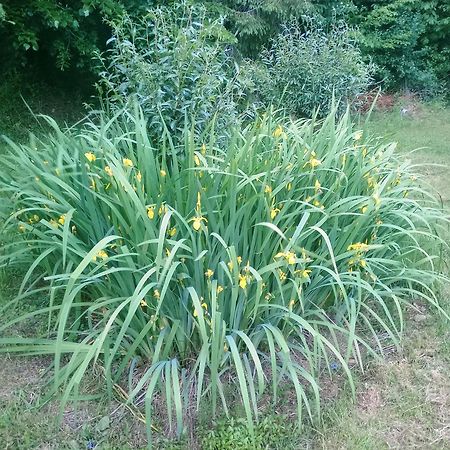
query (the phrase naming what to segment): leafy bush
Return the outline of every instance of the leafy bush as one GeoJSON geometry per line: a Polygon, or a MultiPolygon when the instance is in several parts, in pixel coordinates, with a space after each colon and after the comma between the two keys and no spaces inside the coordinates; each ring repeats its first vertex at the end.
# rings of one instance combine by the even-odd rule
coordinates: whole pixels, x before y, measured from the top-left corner
{"type": "Polygon", "coordinates": [[[18,2],[13,0],[2,0],[0,7],[0,39],[2,43],[2,60],[8,68],[17,64],[26,65],[31,59],[31,53],[40,51],[40,58],[45,59],[49,58],[54,63],[47,64],[47,71],[53,65],[62,70],[66,69],[71,66],[90,71],[92,67],[92,57],[99,48],[104,48],[104,44],[109,35],[109,28],[103,20],[112,21],[117,20],[128,10],[137,14],[145,8],[145,2],[137,2],[133,0],[101,0],[76,0],[69,3],[53,0],[43,2],[38,0],[27,0],[18,2]]]}
{"type": "Polygon", "coordinates": [[[151,136],[158,140],[167,126],[173,139],[184,129],[187,120],[196,124],[197,131],[201,132],[216,114],[217,118],[217,128],[221,129],[236,119],[237,112],[234,97],[237,92],[233,79],[234,64],[227,52],[226,45],[233,37],[227,33],[219,21],[211,23],[206,16],[206,9],[199,7],[192,7],[183,2],[168,8],[164,7],[151,10],[139,23],[133,23],[129,18],[116,28],[111,42],[113,46],[106,56],[106,69],[102,74],[100,89],[115,108],[121,109],[136,98],[149,121],[151,136]]]}
{"type": "Polygon", "coordinates": [[[320,108],[321,114],[326,114],[329,110],[334,95],[341,98],[345,101],[350,102],[359,94],[367,90],[371,80],[372,66],[364,64],[360,52],[351,39],[347,27],[333,28],[328,34],[318,28],[305,33],[294,25],[285,29],[283,33],[273,40],[271,49],[263,52],[262,59],[268,71],[263,91],[263,95],[266,99],[284,107],[288,111],[298,115],[309,115],[316,108],[320,108]]]}
{"type": "Polygon", "coordinates": [[[450,35],[448,16],[449,9],[448,2],[437,0],[426,1],[402,0],[373,2],[369,5],[367,1],[355,1],[359,9],[358,13],[353,20],[360,28],[359,41],[363,53],[371,58],[377,65],[377,80],[383,80],[386,88],[406,88],[423,92],[432,95],[440,92],[440,81],[446,78],[450,69],[447,64],[447,72],[442,72],[441,62],[445,60],[446,46],[444,42],[448,42],[450,35]]]}
{"type": "Polygon", "coordinates": [[[385,338],[398,343],[403,327],[402,308],[412,300],[423,299],[438,306],[431,287],[436,278],[438,226],[446,223],[434,200],[420,186],[407,162],[396,160],[393,145],[380,145],[354,129],[347,112],[336,124],[334,111],[322,122],[302,120],[283,125],[270,113],[245,128],[230,128],[226,147],[218,147],[213,131],[198,141],[188,134],[178,150],[166,135],[153,147],[143,114],[139,110],[124,121],[121,114],[99,121],[88,120],[82,129],[61,131],[53,121],[53,135],[21,146],[11,143],[0,170],[0,191],[11,201],[1,203],[2,235],[14,236],[14,242],[3,246],[1,262],[27,269],[15,302],[22,302],[33,295],[48,296],[48,306],[16,318],[0,328],[3,335],[15,324],[48,317],[48,334],[41,336],[0,338],[0,351],[54,355],[54,382],[49,394],[63,391],[63,404],[79,395],[78,388],[93,366],[102,366],[110,396],[116,383],[126,389],[129,402],[144,403],[149,434],[155,417],[166,404],[169,423],[181,434],[185,409],[207,407],[212,416],[230,407],[228,392],[235,385],[242,400],[250,433],[258,416],[258,403],[267,391],[276,403],[281,384],[293,388],[300,423],[304,412],[312,421],[320,411],[320,373],[342,371],[352,380],[347,361],[351,358],[362,364],[363,356],[382,354],[385,338]]]}
{"type": "Polygon", "coordinates": [[[237,36],[240,51],[247,57],[256,57],[269,42],[271,38],[279,34],[282,29],[283,24],[292,20],[304,23],[311,17],[324,24],[328,25],[338,18],[343,19],[354,8],[352,2],[337,0],[305,0],[301,1],[283,0],[274,1],[270,0],[227,0],[221,1],[211,0],[203,2],[212,15],[218,14],[226,17],[226,27],[237,36]]]}

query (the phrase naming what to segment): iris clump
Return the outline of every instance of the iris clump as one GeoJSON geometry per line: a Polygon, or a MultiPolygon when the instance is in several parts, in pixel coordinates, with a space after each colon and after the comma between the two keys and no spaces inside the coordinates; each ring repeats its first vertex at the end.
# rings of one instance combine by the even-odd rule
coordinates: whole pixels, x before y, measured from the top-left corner
{"type": "Polygon", "coordinates": [[[364,357],[382,354],[381,334],[398,344],[404,325],[403,309],[413,299],[421,298],[440,308],[432,288],[439,277],[439,229],[447,223],[433,196],[426,191],[408,163],[395,156],[395,145],[376,142],[355,127],[347,113],[338,122],[334,111],[324,120],[288,121],[270,112],[245,128],[229,127],[226,145],[215,140],[214,124],[199,138],[185,130],[185,141],[175,148],[166,130],[156,148],[148,136],[145,117],[138,111],[125,119],[123,114],[97,121],[87,120],[81,129],[61,131],[49,118],[54,133],[25,145],[11,144],[0,171],[0,188],[6,200],[1,204],[2,234],[9,237],[2,251],[1,262],[27,269],[15,302],[23,302],[37,293],[48,298],[48,305],[1,327],[0,351],[54,355],[52,393],[62,392],[63,403],[77,397],[79,385],[95,366],[101,366],[109,394],[117,383],[126,391],[129,404],[143,397],[149,435],[151,430],[155,398],[164,398],[169,423],[181,435],[187,408],[208,408],[212,415],[229,409],[229,385],[234,385],[239,393],[250,432],[258,419],[260,398],[270,395],[276,404],[280,386],[292,385],[299,419],[316,417],[320,410],[320,374],[341,368],[353,385],[349,359],[361,365],[364,357]],[[8,332],[17,322],[42,317],[49,323],[45,335],[24,338],[8,332]]]}

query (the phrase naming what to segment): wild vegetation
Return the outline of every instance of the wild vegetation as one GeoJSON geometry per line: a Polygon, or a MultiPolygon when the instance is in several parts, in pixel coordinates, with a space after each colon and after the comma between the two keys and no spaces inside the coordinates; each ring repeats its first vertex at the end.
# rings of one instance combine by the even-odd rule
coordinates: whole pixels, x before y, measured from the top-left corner
{"type": "MultiPolygon", "coordinates": [[[[64,125],[49,116],[35,116],[41,130],[27,137],[29,126],[17,127],[14,103],[5,86],[0,94],[8,100],[3,125],[14,134],[2,137],[0,177],[0,266],[4,280],[11,279],[9,300],[0,304],[0,354],[34,356],[48,368],[40,406],[58,399],[61,421],[70,406],[88,399],[118,403],[146,426],[146,446],[196,445],[202,448],[233,448],[238,440],[246,448],[283,447],[293,434],[318,427],[327,412],[327,386],[334,382],[354,396],[364,367],[401,348],[403,335],[411,318],[421,324],[429,310],[447,320],[447,308],[440,295],[445,276],[448,222],[441,197],[429,187],[426,169],[401,156],[397,144],[374,135],[370,111],[395,102],[370,90],[382,82],[385,87],[409,86],[419,93],[404,95],[400,113],[381,131],[403,129],[421,116],[419,97],[440,96],[445,99],[444,64],[435,57],[446,29],[445,7],[438,2],[399,1],[374,6],[361,2],[309,2],[296,7],[283,1],[275,11],[269,2],[184,2],[158,6],[132,2],[84,3],[68,7],[50,2],[32,10],[29,37],[25,12],[34,4],[1,3],[0,30],[10,40],[5,49],[27,68],[38,67],[20,48],[58,57],[58,66],[78,75],[89,72],[98,92],[77,123],[64,125]],[[396,38],[388,50],[373,37],[388,32],[401,14],[403,20],[395,26],[396,38]],[[432,19],[420,19],[432,5],[435,34],[426,38],[432,19]],[[83,49],[82,38],[92,31],[91,47],[83,49]],[[279,409],[296,421],[272,414],[279,409]],[[40,40],[54,46],[38,48],[40,40]],[[107,51],[100,44],[109,37],[107,51]],[[275,430],[269,441],[267,429],[275,430]]],[[[108,413],[96,424],[97,435],[105,436],[111,425],[108,413]]],[[[19,86],[18,66],[8,74],[8,83],[19,86]]],[[[48,62],[39,66],[53,73],[48,62]]]]}

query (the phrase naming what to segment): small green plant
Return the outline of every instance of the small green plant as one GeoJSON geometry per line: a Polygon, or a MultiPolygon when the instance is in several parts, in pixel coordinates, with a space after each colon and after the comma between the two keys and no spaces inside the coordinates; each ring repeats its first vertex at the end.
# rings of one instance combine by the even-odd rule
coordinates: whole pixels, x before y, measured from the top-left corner
{"type": "Polygon", "coordinates": [[[200,440],[200,445],[203,450],[250,450],[279,449],[283,448],[287,450],[291,449],[298,448],[294,433],[296,428],[285,416],[280,415],[278,416],[267,416],[261,419],[255,428],[254,435],[249,434],[247,425],[245,420],[234,419],[222,420],[215,424],[214,428],[204,433],[200,440]]]}
{"type": "Polygon", "coordinates": [[[247,127],[229,127],[227,140],[219,145],[213,128],[198,138],[188,131],[178,148],[166,133],[154,148],[143,113],[137,108],[133,114],[88,119],[82,128],[63,131],[49,118],[53,134],[24,146],[11,143],[0,170],[0,189],[9,202],[1,202],[2,234],[15,237],[3,246],[0,262],[27,270],[15,299],[1,309],[0,313],[36,294],[47,299],[47,306],[14,318],[1,327],[0,351],[54,355],[51,394],[62,392],[62,404],[80,396],[79,386],[93,368],[101,368],[110,397],[118,384],[127,392],[127,402],[145,408],[148,434],[165,406],[170,429],[182,434],[186,409],[208,408],[212,416],[230,411],[229,392],[235,390],[241,399],[250,435],[254,437],[261,399],[280,399],[280,389],[292,388],[299,424],[320,414],[320,374],[342,372],[353,386],[348,361],[352,359],[362,366],[364,356],[381,354],[386,338],[397,344],[403,331],[403,306],[419,298],[439,307],[431,286],[438,278],[438,227],[447,223],[434,198],[423,189],[408,163],[396,159],[393,144],[382,145],[355,129],[347,112],[337,123],[335,110],[324,120],[286,121],[270,112],[247,127]],[[42,317],[48,321],[45,333],[33,337],[7,336],[12,326],[42,317]]]}
{"type": "Polygon", "coordinates": [[[330,109],[334,96],[342,99],[344,105],[353,101],[357,95],[366,91],[371,81],[372,66],[364,63],[360,52],[351,38],[350,30],[345,26],[335,27],[328,32],[313,27],[310,31],[303,31],[295,24],[285,28],[283,32],[272,40],[271,47],[262,53],[262,60],[267,69],[261,88],[262,94],[266,101],[271,102],[298,116],[310,116],[313,110],[318,108],[321,115],[326,115],[330,109]]]}

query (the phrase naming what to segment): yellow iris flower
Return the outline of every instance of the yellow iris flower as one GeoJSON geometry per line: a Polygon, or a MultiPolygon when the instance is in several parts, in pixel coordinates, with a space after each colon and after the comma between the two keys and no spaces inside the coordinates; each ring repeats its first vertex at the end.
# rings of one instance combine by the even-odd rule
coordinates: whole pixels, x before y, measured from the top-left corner
{"type": "Polygon", "coordinates": [[[96,156],[91,152],[86,152],[84,155],[89,162],[95,162],[96,160],[96,156]]]}

